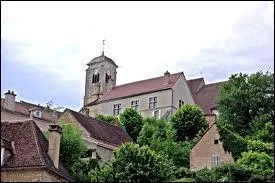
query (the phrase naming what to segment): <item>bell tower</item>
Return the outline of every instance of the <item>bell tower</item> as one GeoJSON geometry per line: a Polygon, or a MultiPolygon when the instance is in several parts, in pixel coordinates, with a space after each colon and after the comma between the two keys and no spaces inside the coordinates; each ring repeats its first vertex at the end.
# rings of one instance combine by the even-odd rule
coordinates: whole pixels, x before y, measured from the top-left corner
{"type": "MultiPolygon", "coordinates": [[[[88,67],[86,70],[86,78],[85,91],[84,102],[84,106],[91,102],[95,101],[101,97],[106,92],[110,90],[114,87],[116,86],[116,68],[118,67],[113,60],[104,55],[104,46],[103,49],[101,56],[97,57],[93,59],[88,63],[88,67]]],[[[106,40],[103,40],[103,47],[104,45],[104,41],[106,40]]]]}

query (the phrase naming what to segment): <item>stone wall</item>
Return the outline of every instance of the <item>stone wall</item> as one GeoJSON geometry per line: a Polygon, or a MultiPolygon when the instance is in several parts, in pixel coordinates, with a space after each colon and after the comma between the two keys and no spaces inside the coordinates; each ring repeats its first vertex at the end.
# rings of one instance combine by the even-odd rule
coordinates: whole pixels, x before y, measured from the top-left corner
{"type": "Polygon", "coordinates": [[[62,180],[44,170],[38,170],[32,169],[30,170],[12,170],[2,171],[1,169],[1,182],[62,182],[62,180]]]}

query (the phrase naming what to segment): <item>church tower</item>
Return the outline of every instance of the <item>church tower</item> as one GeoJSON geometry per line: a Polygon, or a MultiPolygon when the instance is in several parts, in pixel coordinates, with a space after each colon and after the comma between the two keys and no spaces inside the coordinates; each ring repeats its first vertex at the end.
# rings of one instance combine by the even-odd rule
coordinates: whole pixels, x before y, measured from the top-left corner
{"type": "Polygon", "coordinates": [[[116,68],[118,67],[113,60],[104,55],[104,51],[103,49],[102,54],[102,55],[93,59],[88,63],[88,67],[86,70],[86,78],[85,91],[84,102],[84,106],[89,103],[94,101],[98,99],[106,92],[110,90],[114,87],[116,86],[116,68]]]}

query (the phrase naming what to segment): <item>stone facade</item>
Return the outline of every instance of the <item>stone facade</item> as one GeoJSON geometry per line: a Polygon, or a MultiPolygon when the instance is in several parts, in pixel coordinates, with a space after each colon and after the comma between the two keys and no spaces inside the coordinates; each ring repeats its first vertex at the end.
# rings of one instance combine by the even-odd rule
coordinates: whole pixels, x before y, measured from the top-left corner
{"type": "Polygon", "coordinates": [[[211,115],[213,116],[206,116],[207,121],[208,120],[210,127],[208,130],[192,149],[190,155],[190,169],[197,170],[197,169],[208,168],[212,168],[213,166],[223,164],[223,163],[234,162],[234,160],[230,153],[225,151],[223,147],[222,142],[218,139],[220,138],[217,127],[215,121],[215,115],[211,115]]]}
{"type": "Polygon", "coordinates": [[[34,170],[10,170],[2,171],[1,169],[1,182],[61,182],[66,181],[55,176],[44,170],[38,170],[33,169],[34,170]]]}
{"type": "Polygon", "coordinates": [[[170,89],[163,90],[134,96],[116,99],[109,101],[104,101],[94,105],[88,107],[89,111],[89,115],[94,117],[96,114],[113,115],[114,105],[117,104],[121,104],[121,108],[120,113],[121,113],[127,108],[131,108],[131,102],[137,100],[139,101],[139,106],[137,109],[143,117],[150,117],[154,116],[154,111],[159,111],[159,116],[156,118],[164,117],[168,117],[178,109],[179,105],[179,100],[183,101],[187,104],[188,103],[193,105],[194,101],[187,85],[186,80],[182,73],[172,88],[170,89]],[[157,97],[157,103],[155,108],[151,109],[149,107],[149,97],[157,97]]]}
{"type": "Polygon", "coordinates": [[[104,57],[104,53],[99,57],[97,57],[87,64],[89,66],[87,70],[86,71],[86,81],[85,88],[84,105],[97,99],[101,97],[105,92],[111,90],[115,85],[116,87],[116,69],[117,67],[113,61],[109,58],[105,56],[104,57]],[[98,73],[98,79],[93,78],[95,75],[96,77],[98,73]],[[108,74],[108,78],[106,78],[107,76],[108,74]],[[95,82],[92,80],[96,80],[95,82]]]}

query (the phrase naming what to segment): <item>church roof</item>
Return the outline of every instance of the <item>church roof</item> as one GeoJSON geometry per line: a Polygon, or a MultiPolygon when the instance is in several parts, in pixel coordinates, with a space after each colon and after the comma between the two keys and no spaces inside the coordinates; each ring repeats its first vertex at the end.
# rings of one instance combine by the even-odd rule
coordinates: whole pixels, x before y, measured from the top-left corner
{"type": "Polygon", "coordinates": [[[48,141],[39,128],[33,120],[26,120],[28,121],[11,123],[5,122],[1,122],[1,139],[8,139],[13,141],[14,145],[15,153],[1,166],[1,170],[13,170],[35,168],[39,169],[44,168],[49,171],[52,172],[66,180],[72,181],[72,179],[65,168],[61,162],[58,169],[54,167],[53,163],[50,158],[48,154],[48,141]]]}
{"type": "Polygon", "coordinates": [[[132,141],[131,137],[121,128],[112,124],[99,120],[89,116],[86,116],[80,113],[67,108],[64,112],[68,111],[69,113],[73,115],[76,120],[90,133],[90,136],[105,143],[116,147],[126,142],[132,141]]]}
{"type": "Polygon", "coordinates": [[[117,67],[118,67],[112,59],[104,55],[104,52],[101,53],[103,54],[99,56],[94,58],[87,64],[88,66],[93,64],[105,61],[107,61],[113,64],[117,67]]]}
{"type": "MultiPolygon", "coordinates": [[[[179,73],[170,74],[168,84],[166,84],[165,76],[162,76],[145,80],[138,81],[130,83],[117,86],[113,88],[109,91],[103,94],[103,95],[100,99],[96,101],[97,104],[98,103],[105,101],[116,99],[128,97],[154,92],[168,89],[172,88],[175,83],[183,72],[179,72],[179,73]]],[[[92,105],[95,103],[96,102],[90,102],[92,103],[87,104],[87,106],[92,105]]]]}

